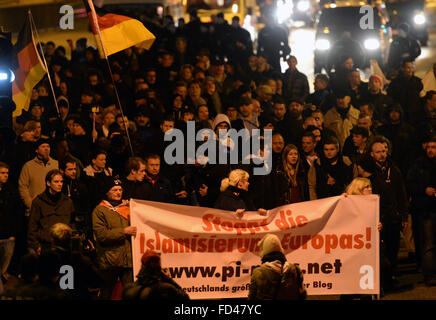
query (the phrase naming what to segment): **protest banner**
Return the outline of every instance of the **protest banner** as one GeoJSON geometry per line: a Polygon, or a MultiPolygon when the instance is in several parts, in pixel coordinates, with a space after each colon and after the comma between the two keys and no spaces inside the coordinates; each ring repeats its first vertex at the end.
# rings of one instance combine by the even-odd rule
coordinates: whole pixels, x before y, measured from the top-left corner
{"type": "Polygon", "coordinates": [[[162,265],[176,282],[182,286],[192,299],[213,299],[247,297],[252,269],[261,264],[259,242],[266,233],[274,233],[281,239],[287,260],[293,263],[298,263],[304,274],[304,284],[309,295],[350,294],[379,294],[379,233],[376,226],[379,220],[379,198],[376,194],[368,196],[340,196],[282,206],[268,211],[267,215],[263,216],[256,212],[246,212],[242,218],[238,219],[234,212],[208,208],[178,205],[147,201],[131,200],[131,224],[137,227],[137,235],[132,240],[134,275],[140,270],[142,254],[148,249],[161,251],[162,265]]]}

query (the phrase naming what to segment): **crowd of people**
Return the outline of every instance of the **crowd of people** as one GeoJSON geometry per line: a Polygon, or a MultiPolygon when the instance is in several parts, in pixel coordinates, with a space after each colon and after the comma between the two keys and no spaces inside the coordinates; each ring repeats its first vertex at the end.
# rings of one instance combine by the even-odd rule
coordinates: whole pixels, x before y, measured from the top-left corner
{"type": "MultiPolygon", "coordinates": [[[[0,143],[0,269],[4,284],[14,275],[20,280],[3,292],[6,298],[66,298],[67,292],[58,290],[59,266],[69,264],[81,271],[72,298],[110,299],[119,279],[125,288],[124,299],[153,297],[159,295],[187,298],[181,289],[161,270],[159,254],[151,251],[142,258],[143,267],[134,285],[130,237],[136,235],[136,227],[130,225],[128,200],[132,198],[185,205],[211,207],[234,211],[241,217],[245,210],[258,210],[262,214],[281,205],[341,195],[346,191],[351,194],[380,194],[382,286],[386,291],[394,286],[401,232],[411,224],[416,252],[416,262],[429,286],[435,282],[436,154],[436,91],[427,91],[423,97],[421,79],[414,76],[414,62],[405,59],[387,86],[377,74],[364,83],[358,69],[354,68],[352,56],[341,56],[333,74],[316,74],[312,93],[306,75],[299,71],[297,58],[285,50],[288,69],[282,73],[279,64],[281,48],[270,44],[259,44],[255,55],[249,33],[240,26],[236,16],[229,25],[220,15],[211,24],[205,25],[193,16],[192,21],[173,29],[169,23],[158,30],[149,28],[157,37],[149,52],[135,46],[109,57],[113,80],[95,48],[86,45],[86,40],[68,41],[71,51],[69,59],[62,44],[44,43],[44,51],[55,92],[54,98],[46,77],[33,89],[30,105],[17,117],[2,120],[0,143]],[[210,129],[214,132],[247,129],[247,141],[219,140],[228,159],[232,150],[250,141],[253,130],[272,130],[272,144],[262,143],[259,152],[251,154],[252,158],[272,156],[272,167],[268,175],[252,174],[258,164],[242,160],[215,164],[206,157],[182,164],[167,164],[165,151],[171,142],[164,138],[176,128],[186,134],[188,121],[195,121],[195,130],[210,129]],[[138,290],[138,281],[144,286],[160,283],[158,294],[138,290]],[[211,36],[211,28],[224,37],[211,36]],[[118,93],[122,108],[118,104],[114,86],[118,93]]],[[[195,147],[199,148],[205,141],[197,141],[195,147]]]]}

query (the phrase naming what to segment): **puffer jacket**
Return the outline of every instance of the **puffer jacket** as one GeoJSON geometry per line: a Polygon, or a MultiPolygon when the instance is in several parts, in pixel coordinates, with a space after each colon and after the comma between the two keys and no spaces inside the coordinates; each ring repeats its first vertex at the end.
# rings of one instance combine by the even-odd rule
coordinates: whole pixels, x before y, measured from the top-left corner
{"type": "MultiPolygon", "coordinates": [[[[251,278],[250,288],[248,298],[248,300],[273,300],[276,293],[279,281],[281,280],[282,264],[279,260],[274,260],[276,261],[262,263],[262,265],[254,269],[251,278]]],[[[290,267],[290,263],[286,261],[283,267],[283,273],[290,267]]]]}
{"type": "Polygon", "coordinates": [[[100,268],[104,270],[121,267],[128,268],[132,268],[132,257],[130,237],[124,233],[124,229],[130,225],[129,221],[116,212],[108,208],[101,205],[98,205],[94,210],[92,216],[92,222],[94,237],[96,241],[96,246],[97,260],[100,268]]]}
{"type": "Polygon", "coordinates": [[[33,201],[31,206],[28,233],[28,243],[29,247],[35,250],[41,245],[47,245],[51,243],[50,234],[50,228],[57,223],[63,223],[72,226],[71,217],[74,210],[74,206],[72,200],[60,192],[58,198],[49,195],[47,190],[36,197],[33,201]]]}

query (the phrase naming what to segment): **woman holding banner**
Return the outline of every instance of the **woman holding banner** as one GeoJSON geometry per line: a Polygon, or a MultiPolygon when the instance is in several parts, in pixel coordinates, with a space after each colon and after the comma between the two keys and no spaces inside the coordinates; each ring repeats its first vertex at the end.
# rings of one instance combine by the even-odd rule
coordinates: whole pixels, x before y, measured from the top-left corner
{"type": "Polygon", "coordinates": [[[245,211],[258,211],[262,215],[266,215],[267,211],[261,208],[257,210],[252,200],[248,195],[249,180],[249,174],[245,171],[241,169],[235,169],[230,172],[229,177],[222,180],[220,190],[221,192],[215,204],[215,208],[224,210],[235,211],[238,218],[242,218],[245,211]]]}

